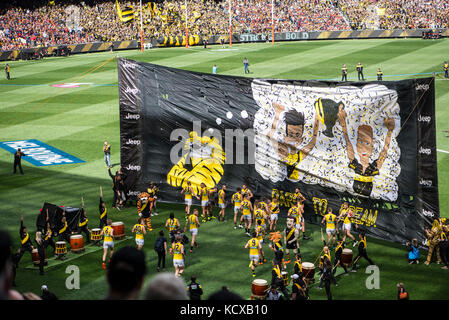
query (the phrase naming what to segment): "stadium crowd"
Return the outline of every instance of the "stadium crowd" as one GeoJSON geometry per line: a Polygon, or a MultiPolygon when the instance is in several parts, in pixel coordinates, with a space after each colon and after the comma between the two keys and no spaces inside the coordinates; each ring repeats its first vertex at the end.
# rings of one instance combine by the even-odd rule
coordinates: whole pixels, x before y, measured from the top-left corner
{"type": "MultiPolygon", "coordinates": [[[[275,32],[314,31],[332,30],[333,31],[350,29],[342,14],[331,2],[318,0],[286,0],[284,1],[275,1],[274,8],[275,32]]],[[[240,29],[236,31],[254,33],[264,33],[271,32],[272,28],[271,15],[271,0],[258,1],[246,0],[233,1],[233,6],[232,10],[234,18],[239,22],[240,29]]]]}
{"type": "Polygon", "coordinates": [[[368,29],[370,24],[374,29],[414,29],[421,28],[425,29],[446,28],[449,26],[449,4],[447,1],[433,0],[424,1],[416,0],[405,1],[401,0],[339,0],[338,5],[341,10],[348,18],[353,29],[368,29]]]}
{"type": "MultiPolygon", "coordinates": [[[[41,1],[27,2],[23,0],[14,0],[10,6],[0,11],[0,42],[1,50],[8,50],[50,45],[83,43],[95,41],[114,41],[140,39],[140,27],[139,0],[118,1],[121,9],[129,8],[134,11],[134,18],[127,22],[122,22],[118,16],[116,3],[112,1],[96,0],[61,4],[56,1],[41,1]]],[[[430,0],[424,2],[417,0],[404,1],[400,0],[286,0],[274,2],[275,32],[365,29],[390,29],[441,28],[449,26],[449,5],[448,1],[430,0]]],[[[144,0],[143,25],[145,37],[174,36],[185,34],[185,2],[167,1],[153,5],[144,0]]],[[[228,1],[218,1],[188,0],[189,33],[208,37],[215,34],[227,34],[229,29],[229,12],[228,1]]],[[[271,33],[271,0],[256,1],[252,0],[234,0],[231,7],[232,15],[233,33],[271,33]]]]}

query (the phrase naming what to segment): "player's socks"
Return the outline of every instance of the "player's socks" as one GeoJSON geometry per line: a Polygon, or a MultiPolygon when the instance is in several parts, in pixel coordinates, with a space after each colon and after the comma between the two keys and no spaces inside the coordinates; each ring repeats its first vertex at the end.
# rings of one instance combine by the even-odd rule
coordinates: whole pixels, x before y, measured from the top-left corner
{"type": "Polygon", "coordinates": [[[106,270],[105,262],[103,260],[102,266],[103,270],[106,270]]]}
{"type": "Polygon", "coordinates": [[[249,264],[250,269],[251,268],[253,264],[253,263],[252,259],[249,264]]]}

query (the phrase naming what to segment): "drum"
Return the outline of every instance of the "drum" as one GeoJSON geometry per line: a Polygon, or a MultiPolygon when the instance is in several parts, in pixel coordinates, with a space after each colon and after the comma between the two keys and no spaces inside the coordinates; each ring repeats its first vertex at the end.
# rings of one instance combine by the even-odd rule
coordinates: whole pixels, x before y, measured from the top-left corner
{"type": "Polygon", "coordinates": [[[114,239],[123,239],[125,236],[125,227],[123,222],[115,222],[111,225],[114,231],[113,230],[113,235],[114,239]]]}
{"type": "Polygon", "coordinates": [[[289,281],[288,272],[284,271],[282,271],[281,274],[283,280],[284,286],[288,286],[289,281]]]}
{"type": "Polygon", "coordinates": [[[314,282],[315,267],[313,263],[307,262],[303,262],[302,265],[303,274],[305,278],[305,281],[308,283],[314,282]]]}
{"type": "Polygon", "coordinates": [[[65,241],[59,241],[57,242],[56,243],[55,254],[66,254],[67,252],[67,245],[65,241]]]}
{"type": "Polygon", "coordinates": [[[100,241],[102,240],[101,229],[97,228],[95,228],[91,230],[91,240],[94,241],[100,241]]]}
{"type": "Polygon", "coordinates": [[[345,248],[342,252],[342,263],[347,267],[351,264],[353,257],[353,251],[350,249],[345,248]]]}
{"type": "Polygon", "coordinates": [[[268,289],[268,283],[266,280],[262,279],[254,279],[252,283],[252,297],[256,298],[260,297],[264,297],[267,293],[268,289]]]}
{"type": "MultiPolygon", "coordinates": [[[[40,257],[38,253],[38,249],[33,249],[32,252],[32,259],[33,263],[35,266],[39,265],[40,261],[40,257]]],[[[45,257],[44,261],[45,263],[43,264],[47,265],[47,256],[45,251],[45,257]]]]}
{"type": "Polygon", "coordinates": [[[82,252],[85,250],[84,245],[84,237],[81,235],[71,235],[70,239],[70,243],[71,251],[77,253],[82,252]]]}

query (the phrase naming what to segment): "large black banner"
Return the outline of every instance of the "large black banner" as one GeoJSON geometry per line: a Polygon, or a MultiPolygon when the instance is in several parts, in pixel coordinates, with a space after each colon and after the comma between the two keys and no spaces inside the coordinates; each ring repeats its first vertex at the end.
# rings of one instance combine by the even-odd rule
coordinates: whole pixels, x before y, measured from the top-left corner
{"type": "Polygon", "coordinates": [[[119,58],[119,83],[121,143],[121,162],[131,197],[146,189],[148,182],[152,181],[160,186],[160,200],[181,203],[185,200],[180,192],[189,180],[196,191],[202,182],[209,188],[227,186],[227,200],[244,182],[254,192],[255,198],[276,196],[285,209],[293,205],[293,193],[297,187],[306,198],[305,214],[309,221],[317,221],[331,206],[338,213],[344,201],[348,202],[354,214],[352,222],[366,229],[369,234],[376,237],[402,243],[415,237],[422,243],[425,238],[424,228],[439,216],[435,136],[434,89],[433,78],[377,82],[336,82],[256,79],[197,73],[119,58]]]}

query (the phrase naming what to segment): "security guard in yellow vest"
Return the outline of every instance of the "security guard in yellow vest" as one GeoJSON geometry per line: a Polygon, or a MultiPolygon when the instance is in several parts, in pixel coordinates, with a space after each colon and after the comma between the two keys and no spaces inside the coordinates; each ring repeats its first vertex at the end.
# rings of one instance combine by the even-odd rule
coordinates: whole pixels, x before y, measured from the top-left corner
{"type": "Polygon", "coordinates": [[[449,65],[447,61],[445,61],[443,65],[444,76],[445,78],[449,78],[449,65]]]}
{"type": "Polygon", "coordinates": [[[377,79],[378,81],[382,81],[383,74],[380,68],[378,68],[377,73],[377,79]]]}

